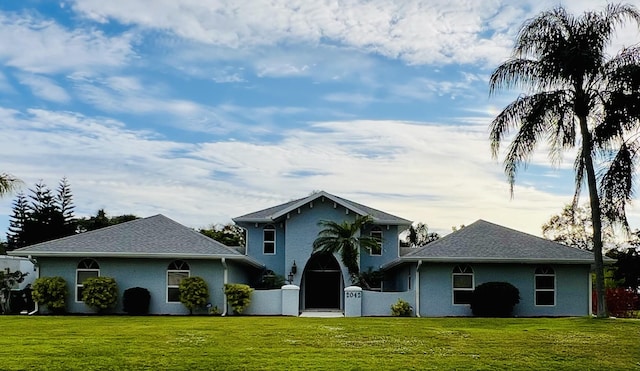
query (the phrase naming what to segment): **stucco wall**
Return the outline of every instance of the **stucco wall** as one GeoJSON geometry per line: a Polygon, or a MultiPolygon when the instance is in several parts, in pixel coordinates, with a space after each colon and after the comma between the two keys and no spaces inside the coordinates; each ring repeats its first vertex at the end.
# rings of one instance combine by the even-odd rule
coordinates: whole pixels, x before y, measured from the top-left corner
{"type": "MultiPolygon", "coordinates": [[[[282,289],[273,289],[271,290],[254,290],[251,295],[251,301],[248,307],[243,312],[243,314],[250,315],[282,315],[282,289]]],[[[232,313],[232,308],[229,308],[229,313],[232,313]]]]}
{"type": "MultiPolygon", "coordinates": [[[[118,303],[114,311],[118,313],[122,313],[122,297],[125,290],[136,286],[148,289],[151,295],[150,308],[150,313],[157,314],[188,314],[188,310],[180,303],[167,303],[167,268],[173,259],[127,259],[97,258],[96,260],[100,266],[100,275],[115,278],[119,292],[118,303]]],[[[60,276],[64,278],[68,287],[67,310],[72,313],[91,313],[92,309],[81,302],[75,302],[75,279],[77,265],[81,259],[39,258],[40,270],[40,276],[60,276]]],[[[209,302],[222,309],[224,300],[223,285],[223,269],[220,260],[184,260],[190,265],[190,275],[202,277],[209,286],[210,297],[209,302]]]]}
{"type": "MultiPolygon", "coordinates": [[[[470,264],[474,272],[474,287],[485,282],[497,281],[508,282],[519,289],[521,298],[514,311],[514,316],[584,316],[589,314],[589,274],[590,270],[588,265],[551,265],[556,274],[556,302],[554,306],[535,306],[535,278],[534,274],[536,265],[518,264],[470,264]]],[[[456,264],[423,264],[420,269],[420,316],[471,316],[472,313],[468,305],[454,305],[452,298],[452,270],[456,264]]]]}
{"type": "Polygon", "coordinates": [[[391,316],[391,305],[396,303],[400,299],[410,303],[411,306],[415,309],[415,291],[395,292],[379,292],[362,290],[362,316],[391,316]]]}

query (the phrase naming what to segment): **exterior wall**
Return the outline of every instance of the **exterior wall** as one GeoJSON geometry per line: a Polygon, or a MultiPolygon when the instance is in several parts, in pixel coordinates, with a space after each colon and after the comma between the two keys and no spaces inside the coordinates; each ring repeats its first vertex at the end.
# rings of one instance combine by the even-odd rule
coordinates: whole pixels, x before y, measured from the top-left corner
{"type": "MultiPolygon", "coordinates": [[[[377,270],[380,266],[393,260],[399,256],[398,252],[399,246],[399,234],[397,225],[378,225],[381,229],[383,234],[382,249],[382,255],[378,256],[371,256],[368,250],[361,251],[361,256],[360,267],[362,271],[366,271],[370,268],[373,270],[377,270]]],[[[362,231],[364,235],[370,235],[371,231],[371,228],[362,231]]]]}
{"type": "Polygon", "coordinates": [[[415,291],[395,292],[379,292],[362,290],[362,316],[391,316],[391,305],[396,303],[400,299],[410,303],[413,308],[415,308],[415,291]]]}
{"type": "Polygon", "coordinates": [[[266,266],[266,269],[273,270],[276,274],[287,275],[282,273],[285,269],[284,263],[285,249],[285,227],[283,223],[279,222],[275,223],[239,223],[239,225],[247,231],[246,250],[246,255],[250,256],[257,260],[266,266]],[[268,224],[272,224],[276,230],[276,243],[275,254],[263,254],[263,236],[264,227],[268,224]]]}
{"type": "MultiPolygon", "coordinates": [[[[151,293],[150,314],[188,314],[188,310],[180,303],[167,303],[167,267],[174,260],[170,259],[130,259],[98,258],[96,260],[100,267],[100,275],[114,278],[118,286],[118,302],[114,311],[122,314],[122,298],[125,290],[132,287],[144,287],[151,293]]],[[[90,313],[94,311],[82,302],[75,302],[76,268],[82,258],[38,258],[40,266],[40,277],[53,276],[61,276],[67,283],[68,292],[67,301],[67,311],[73,313],[90,313]]],[[[190,276],[201,276],[209,286],[210,297],[209,302],[222,309],[224,303],[223,282],[223,268],[220,260],[184,260],[190,265],[190,276]]]]}
{"type": "MultiPolygon", "coordinates": [[[[243,314],[252,315],[282,315],[282,289],[274,289],[272,290],[253,290],[251,297],[251,301],[248,307],[243,312],[243,314]]],[[[228,313],[233,313],[232,308],[229,308],[228,313]]]]}
{"type": "MultiPolygon", "coordinates": [[[[313,208],[308,204],[300,208],[300,213],[294,210],[286,221],[286,229],[285,233],[286,245],[285,265],[286,269],[281,274],[287,276],[294,261],[295,261],[298,268],[298,272],[294,277],[293,284],[300,285],[303,271],[313,252],[313,243],[322,227],[317,224],[322,220],[332,220],[338,222],[342,222],[346,220],[352,222],[357,215],[352,212],[346,213],[346,209],[338,204],[334,209],[333,202],[328,199],[323,202],[319,199],[313,202],[313,208]]],[[[348,273],[339,256],[335,256],[341,268],[344,282],[350,282],[348,273]]]]}
{"type": "MultiPolygon", "coordinates": [[[[550,265],[555,270],[556,280],[556,301],[554,306],[535,306],[535,278],[534,274],[536,265],[518,264],[470,264],[474,272],[474,287],[486,282],[496,281],[509,282],[520,290],[520,303],[514,307],[514,316],[585,316],[589,314],[589,297],[590,267],[586,265],[550,265]]],[[[454,305],[452,295],[452,270],[456,264],[423,264],[420,269],[420,315],[433,317],[444,316],[471,316],[472,312],[468,305],[454,305]]]]}

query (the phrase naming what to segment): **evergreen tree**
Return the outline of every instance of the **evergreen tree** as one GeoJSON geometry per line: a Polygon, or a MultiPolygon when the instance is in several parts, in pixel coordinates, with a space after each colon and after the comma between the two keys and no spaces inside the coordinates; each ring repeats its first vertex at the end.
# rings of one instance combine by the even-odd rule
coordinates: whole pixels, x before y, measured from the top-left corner
{"type": "Polygon", "coordinates": [[[76,232],[77,222],[74,216],[74,211],[75,207],[73,204],[73,198],[67,177],[63,177],[60,182],[57,190],[57,194],[55,198],[55,204],[62,217],[63,227],[62,234],[67,235],[71,235],[76,232]]]}
{"type": "Polygon", "coordinates": [[[7,251],[26,246],[24,239],[24,229],[28,216],[29,211],[27,199],[23,192],[19,192],[16,199],[13,201],[12,208],[13,212],[10,218],[7,236],[7,251]]]}
{"type": "Polygon", "coordinates": [[[8,243],[8,249],[10,250],[46,241],[71,235],[76,232],[76,223],[73,213],[72,195],[67,179],[63,178],[55,195],[42,181],[38,182],[33,189],[28,189],[31,193],[27,198],[23,193],[19,193],[13,204],[13,213],[10,220],[9,233],[7,233],[8,243]]]}

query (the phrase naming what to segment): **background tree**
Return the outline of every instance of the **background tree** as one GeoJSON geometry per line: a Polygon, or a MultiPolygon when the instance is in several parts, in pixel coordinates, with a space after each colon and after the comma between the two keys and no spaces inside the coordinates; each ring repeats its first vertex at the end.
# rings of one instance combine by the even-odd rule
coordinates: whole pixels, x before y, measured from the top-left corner
{"type": "Polygon", "coordinates": [[[360,235],[362,228],[367,224],[372,222],[371,216],[359,216],[352,222],[345,221],[341,223],[332,221],[322,220],[317,224],[323,228],[319,233],[313,244],[314,251],[325,253],[340,253],[342,262],[347,269],[353,285],[360,284],[359,255],[360,249],[374,249],[378,247],[379,241],[373,237],[360,235]]]}
{"type": "MultiPolygon", "coordinates": [[[[560,214],[552,216],[549,221],[542,226],[542,233],[544,238],[569,246],[591,251],[593,250],[593,230],[591,218],[591,212],[588,206],[579,206],[575,208],[571,204],[567,204],[560,214]]],[[[604,223],[602,231],[603,246],[607,247],[607,249],[615,248],[615,235],[611,227],[606,223],[604,223]]]]}
{"type": "Polygon", "coordinates": [[[63,178],[55,195],[41,180],[32,188],[28,197],[19,192],[13,204],[13,210],[10,220],[9,231],[7,235],[9,250],[74,234],[76,229],[71,191],[67,180],[63,178]]]}
{"type": "Polygon", "coordinates": [[[504,164],[512,195],[516,174],[520,166],[528,161],[540,140],[549,145],[553,161],[559,161],[563,151],[578,146],[579,150],[574,164],[576,190],[573,204],[577,206],[583,180],[587,184],[592,218],[596,279],[596,290],[598,298],[598,317],[606,317],[601,215],[603,211],[611,221],[625,221],[624,208],[631,195],[631,177],[634,166],[628,166],[635,158],[634,147],[622,139],[637,122],[640,112],[637,103],[640,99],[640,51],[637,47],[625,49],[612,58],[608,58],[608,49],[615,29],[629,19],[640,25],[640,14],[633,6],[608,4],[602,12],[585,12],[580,18],[569,14],[561,7],[543,12],[523,25],[516,39],[513,56],[494,71],[490,78],[490,94],[502,88],[520,87],[529,90],[505,108],[492,122],[490,132],[492,155],[498,158],[501,143],[513,128],[519,128],[506,153],[504,164]],[[607,165],[600,187],[597,181],[595,160],[601,157],[612,160],[607,165]],[[611,153],[612,148],[618,149],[616,154],[611,153]]]}
{"type": "Polygon", "coordinates": [[[23,238],[25,225],[27,220],[29,211],[27,198],[22,192],[18,192],[16,199],[13,201],[12,210],[12,214],[9,221],[9,226],[7,236],[7,250],[11,250],[25,246],[27,245],[23,238]]]}
{"type": "Polygon", "coordinates": [[[99,209],[95,216],[78,218],[77,223],[77,232],[81,233],[106,227],[134,220],[139,219],[139,217],[135,215],[131,214],[126,214],[110,217],[108,215],[104,209],[99,209]]]}
{"type": "Polygon", "coordinates": [[[428,226],[425,223],[419,222],[412,224],[409,228],[406,235],[405,240],[400,242],[403,246],[410,247],[419,247],[427,244],[436,240],[440,238],[440,235],[434,232],[429,232],[428,226]]]}
{"type": "Polygon", "coordinates": [[[237,225],[229,223],[225,225],[212,225],[207,229],[203,228],[199,229],[200,233],[209,237],[227,246],[231,246],[233,247],[237,246],[244,247],[245,245],[245,230],[237,225]]]}

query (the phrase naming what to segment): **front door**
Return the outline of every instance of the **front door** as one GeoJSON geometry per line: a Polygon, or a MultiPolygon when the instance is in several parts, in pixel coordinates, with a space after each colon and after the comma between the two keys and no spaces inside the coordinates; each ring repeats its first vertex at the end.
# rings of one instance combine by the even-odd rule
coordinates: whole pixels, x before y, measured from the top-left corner
{"type": "Polygon", "coordinates": [[[339,264],[331,254],[314,254],[307,264],[304,274],[305,309],[340,309],[342,286],[341,272],[339,264]]]}

